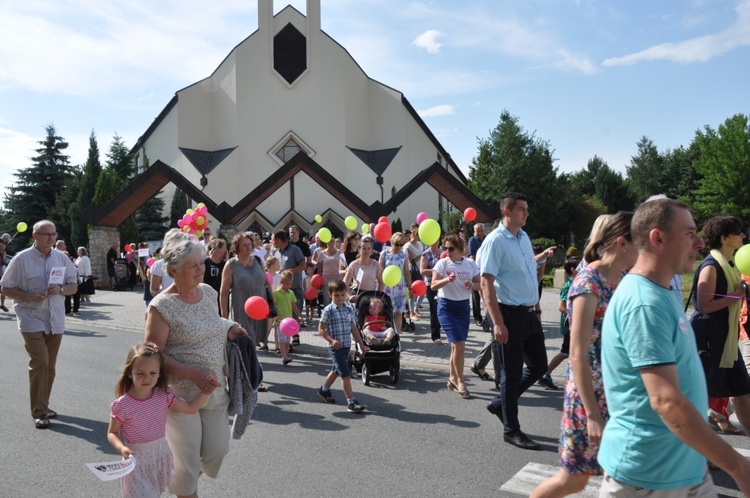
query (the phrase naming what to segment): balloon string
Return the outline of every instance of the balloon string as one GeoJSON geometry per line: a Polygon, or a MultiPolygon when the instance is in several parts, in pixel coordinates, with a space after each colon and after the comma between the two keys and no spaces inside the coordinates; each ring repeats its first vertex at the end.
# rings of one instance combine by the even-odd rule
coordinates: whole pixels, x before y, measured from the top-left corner
{"type": "Polygon", "coordinates": [[[711,295],[715,296],[716,297],[723,297],[733,299],[742,299],[745,297],[743,296],[726,295],[710,293],[702,292],[698,292],[698,294],[711,295]]]}

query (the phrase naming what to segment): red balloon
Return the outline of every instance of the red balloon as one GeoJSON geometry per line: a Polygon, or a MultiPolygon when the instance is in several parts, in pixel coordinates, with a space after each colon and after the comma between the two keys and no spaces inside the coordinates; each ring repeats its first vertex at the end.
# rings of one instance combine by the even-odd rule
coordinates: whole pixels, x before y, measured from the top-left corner
{"type": "Polygon", "coordinates": [[[132,247],[128,244],[125,244],[124,246],[124,250],[126,253],[130,253],[132,251],[132,247]]]}
{"type": "Polygon", "coordinates": [[[469,207],[465,209],[463,214],[464,218],[467,222],[471,222],[475,219],[477,214],[475,209],[473,207],[469,207]]]}
{"type": "Polygon", "coordinates": [[[378,220],[378,223],[389,223],[389,219],[385,216],[381,216],[378,220]]]}
{"type": "Polygon", "coordinates": [[[317,298],[318,294],[318,290],[314,287],[310,287],[305,291],[304,295],[305,299],[312,301],[313,300],[317,298]]]}
{"type": "Polygon", "coordinates": [[[249,317],[255,320],[261,320],[267,318],[269,313],[269,306],[265,299],[259,296],[253,296],[248,298],[244,306],[245,311],[249,317]]]}
{"type": "Polygon", "coordinates": [[[446,258],[448,255],[449,254],[445,251],[443,251],[440,255],[441,260],[442,258],[446,258]]]}
{"type": "Polygon", "coordinates": [[[387,242],[391,237],[392,233],[390,225],[386,222],[387,223],[378,223],[373,230],[373,232],[375,239],[382,243],[387,242]]]}
{"type": "Polygon", "coordinates": [[[320,274],[316,274],[311,277],[311,278],[310,282],[312,287],[316,289],[320,289],[322,287],[323,283],[323,279],[321,275],[320,274]]]}
{"type": "Polygon", "coordinates": [[[415,280],[412,284],[411,290],[413,295],[418,297],[423,295],[427,292],[427,287],[424,281],[420,280],[415,280]]]}

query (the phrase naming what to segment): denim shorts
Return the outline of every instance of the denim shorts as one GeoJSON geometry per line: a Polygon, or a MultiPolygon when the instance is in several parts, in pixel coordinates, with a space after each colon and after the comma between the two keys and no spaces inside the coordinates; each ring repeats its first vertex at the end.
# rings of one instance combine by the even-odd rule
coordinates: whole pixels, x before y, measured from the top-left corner
{"type": "Polygon", "coordinates": [[[351,376],[351,370],[348,363],[349,357],[350,347],[342,347],[336,350],[329,346],[328,350],[332,361],[332,371],[336,372],[339,376],[343,378],[351,376]]]}

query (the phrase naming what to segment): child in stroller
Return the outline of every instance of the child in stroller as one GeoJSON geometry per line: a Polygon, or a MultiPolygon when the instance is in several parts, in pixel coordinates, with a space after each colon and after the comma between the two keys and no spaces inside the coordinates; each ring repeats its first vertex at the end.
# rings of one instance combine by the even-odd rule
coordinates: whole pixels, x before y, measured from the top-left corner
{"type": "Polygon", "coordinates": [[[365,321],[363,325],[363,332],[368,343],[374,346],[383,345],[390,345],[395,337],[395,332],[390,321],[386,320],[386,316],[382,314],[383,308],[383,301],[379,298],[370,298],[369,305],[369,313],[365,317],[365,321]]]}

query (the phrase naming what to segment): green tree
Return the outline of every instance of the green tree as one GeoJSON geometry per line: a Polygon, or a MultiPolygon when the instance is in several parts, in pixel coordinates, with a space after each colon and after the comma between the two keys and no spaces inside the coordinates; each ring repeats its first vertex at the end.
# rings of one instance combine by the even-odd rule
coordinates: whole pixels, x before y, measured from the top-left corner
{"type": "MultiPolygon", "coordinates": [[[[58,233],[57,239],[65,241],[69,254],[74,255],[77,246],[72,237],[73,216],[70,209],[78,196],[83,173],[81,166],[72,168],[72,176],[66,180],[65,184],[56,197],[55,204],[51,217],[55,221],[56,229],[58,233]]],[[[76,216],[75,218],[81,219],[76,216]]]]}
{"type": "Polygon", "coordinates": [[[621,210],[634,210],[634,203],[627,184],[621,174],[613,170],[605,163],[597,173],[594,184],[595,188],[594,198],[605,207],[607,213],[614,213],[621,210]]]}
{"type": "Polygon", "coordinates": [[[160,196],[161,192],[150,199],[136,212],[135,217],[139,233],[140,241],[145,241],[162,240],[167,230],[165,222],[170,221],[168,217],[163,215],[165,203],[160,196]]]}
{"type": "MultiPolygon", "coordinates": [[[[125,181],[119,177],[117,172],[111,166],[103,169],[101,174],[97,182],[93,202],[99,206],[103,206],[116,197],[123,189],[125,185],[125,181]]],[[[134,217],[131,216],[118,227],[121,243],[127,243],[139,241],[138,228],[134,217]]]]}
{"type": "Polygon", "coordinates": [[[125,145],[122,139],[119,135],[115,134],[106,156],[107,158],[107,167],[111,168],[117,173],[118,177],[127,182],[129,180],[133,177],[135,173],[132,154],[131,156],[129,149],[125,145]]]}
{"type": "Polygon", "coordinates": [[[74,203],[70,207],[69,213],[71,218],[71,235],[72,243],[77,246],[88,246],[88,225],[81,219],[80,214],[90,202],[91,203],[95,193],[97,181],[102,171],[102,166],[100,160],[100,153],[96,135],[92,128],[89,139],[89,143],[88,156],[83,168],[79,191],[74,203]]]}
{"type": "Polygon", "coordinates": [[[697,130],[695,140],[700,151],[700,155],[694,163],[697,171],[702,177],[698,182],[699,186],[694,206],[701,217],[705,218],[720,214],[737,216],[745,220],[750,219],[750,132],[747,115],[737,114],[728,119],[715,130],[707,125],[703,131],[697,130]]]}
{"type": "Polygon", "coordinates": [[[563,200],[557,179],[557,169],[554,165],[553,153],[548,142],[524,131],[519,124],[519,118],[504,110],[501,114],[499,123],[487,139],[479,139],[478,154],[469,170],[468,186],[474,193],[487,202],[494,203],[499,201],[505,193],[516,191],[525,194],[529,199],[530,215],[525,229],[533,236],[547,236],[551,238],[559,238],[565,231],[566,219],[563,200]]]}
{"type": "Polygon", "coordinates": [[[178,220],[182,219],[188,207],[188,199],[186,194],[178,188],[176,188],[171,202],[169,226],[172,227],[177,227],[178,220]]]}
{"type": "MultiPolygon", "coordinates": [[[[26,222],[31,228],[32,224],[42,219],[49,219],[58,224],[60,220],[54,220],[56,196],[66,189],[65,184],[72,174],[68,156],[63,153],[69,144],[62,137],[58,135],[53,124],[45,126],[46,135],[44,139],[36,142],[41,146],[35,150],[38,155],[32,158],[32,165],[27,168],[21,169],[13,174],[18,179],[5,196],[5,207],[9,215],[8,224],[14,228],[18,222],[26,222]]],[[[11,249],[16,250],[30,245],[30,229],[17,236],[11,249]]]]}
{"type": "Polygon", "coordinates": [[[700,173],[696,170],[695,164],[700,156],[700,148],[695,138],[687,148],[681,146],[675,149],[666,151],[663,155],[664,159],[663,167],[665,177],[672,180],[666,189],[665,194],[673,198],[677,198],[692,205],[695,200],[699,184],[702,177],[700,173]]]}
{"type": "Polygon", "coordinates": [[[665,193],[667,187],[673,179],[665,178],[663,167],[663,158],[652,141],[648,137],[643,136],[637,145],[638,151],[636,155],[631,157],[631,163],[626,168],[629,185],[635,201],[639,203],[643,201],[652,195],[665,193]]]}

